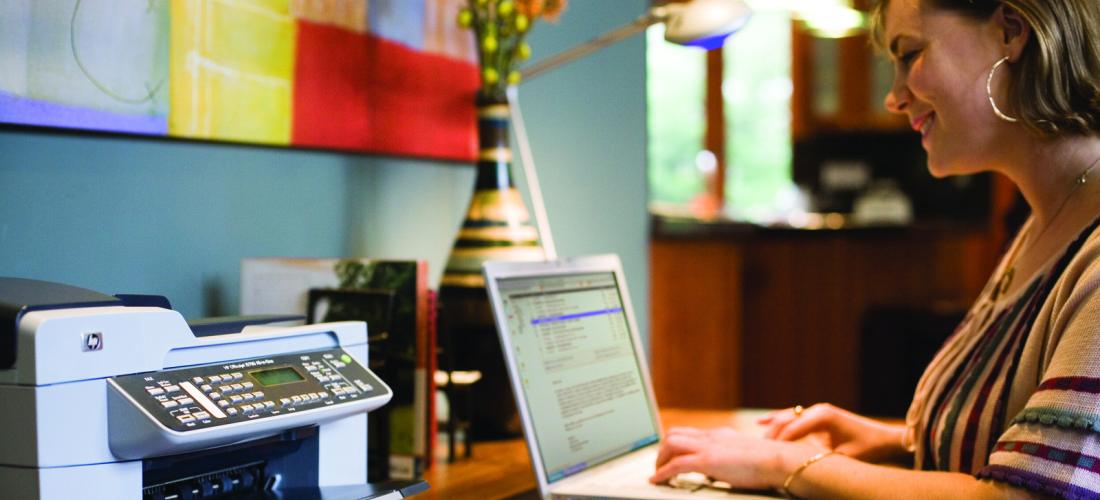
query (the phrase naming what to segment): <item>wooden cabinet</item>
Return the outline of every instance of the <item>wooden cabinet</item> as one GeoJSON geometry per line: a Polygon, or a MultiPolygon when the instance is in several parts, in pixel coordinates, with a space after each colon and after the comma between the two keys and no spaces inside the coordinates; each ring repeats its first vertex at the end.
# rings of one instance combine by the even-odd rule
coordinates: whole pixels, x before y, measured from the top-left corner
{"type": "Polygon", "coordinates": [[[744,321],[742,311],[742,253],[741,246],[718,240],[671,241],[655,240],[650,245],[651,294],[650,301],[650,347],[652,372],[659,405],[667,407],[706,408],[720,409],[736,407],[741,400],[741,372],[738,361],[741,357],[741,327],[744,321]]]}
{"type": "Polygon", "coordinates": [[[859,334],[863,317],[872,307],[965,307],[977,296],[993,266],[998,246],[984,228],[908,228],[885,230],[828,231],[750,230],[745,234],[716,234],[700,236],[655,236],[651,243],[651,351],[654,383],[659,404],[694,408],[777,407],[826,401],[853,409],[858,401],[859,334]]]}

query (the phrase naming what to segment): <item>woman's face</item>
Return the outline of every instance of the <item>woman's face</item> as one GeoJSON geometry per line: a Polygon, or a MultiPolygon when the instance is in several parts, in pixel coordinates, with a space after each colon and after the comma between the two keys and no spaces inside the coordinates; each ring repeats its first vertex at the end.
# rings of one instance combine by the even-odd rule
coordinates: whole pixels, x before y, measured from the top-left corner
{"type": "MultiPolygon", "coordinates": [[[[976,21],[948,11],[936,9],[917,0],[890,0],[885,16],[885,37],[894,66],[894,84],[884,102],[890,111],[907,115],[912,128],[921,134],[931,173],[937,177],[967,174],[990,169],[1002,145],[996,139],[1004,124],[993,114],[986,92],[986,79],[993,64],[1002,57],[999,31],[992,21],[976,21]]],[[[993,81],[994,94],[1001,109],[1005,111],[1006,101],[1003,95],[1007,65],[1003,65],[993,81]]]]}

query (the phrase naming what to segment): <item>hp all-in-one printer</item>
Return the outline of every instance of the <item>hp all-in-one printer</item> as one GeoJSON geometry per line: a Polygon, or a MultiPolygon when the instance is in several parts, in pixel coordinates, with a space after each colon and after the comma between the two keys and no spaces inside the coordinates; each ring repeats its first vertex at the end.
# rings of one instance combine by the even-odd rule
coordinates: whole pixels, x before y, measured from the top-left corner
{"type": "Polygon", "coordinates": [[[134,306],[135,296],[113,296],[60,284],[13,278],[0,278],[0,498],[86,499],[297,498],[399,498],[423,488],[397,490],[367,486],[367,412],[388,402],[392,391],[366,368],[366,326],[362,321],[293,326],[208,324],[192,328],[179,313],[166,307],[134,306]]]}

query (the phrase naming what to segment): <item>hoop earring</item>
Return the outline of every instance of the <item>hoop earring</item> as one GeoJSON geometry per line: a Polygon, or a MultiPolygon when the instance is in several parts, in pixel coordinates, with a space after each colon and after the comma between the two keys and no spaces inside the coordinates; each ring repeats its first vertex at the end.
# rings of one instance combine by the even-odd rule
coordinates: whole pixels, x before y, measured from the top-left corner
{"type": "Polygon", "coordinates": [[[1000,119],[1010,123],[1014,123],[1019,122],[1017,118],[1006,115],[999,109],[992,94],[992,83],[993,77],[997,69],[1010,58],[1005,56],[993,65],[988,76],[986,88],[988,98],[994,113],[1000,119]]]}

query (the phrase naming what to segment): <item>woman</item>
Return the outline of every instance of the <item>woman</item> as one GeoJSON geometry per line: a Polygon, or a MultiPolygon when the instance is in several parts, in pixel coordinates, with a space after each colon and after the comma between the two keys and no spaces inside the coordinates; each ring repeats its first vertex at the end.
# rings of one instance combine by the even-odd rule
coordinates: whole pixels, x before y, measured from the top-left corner
{"type": "Polygon", "coordinates": [[[1013,181],[1031,208],[1031,216],[1020,231],[975,305],[929,366],[918,387],[904,426],[889,426],[827,405],[781,410],[760,420],[766,427],[765,439],[755,438],[729,430],[671,429],[662,445],[652,482],[665,482],[680,472],[698,471],[741,488],[775,488],[788,495],[818,498],[865,497],[1100,497],[1100,229],[1100,0],[883,0],[873,11],[876,39],[894,62],[895,80],[885,104],[891,111],[907,115],[928,154],[928,168],[937,177],[993,171],[1013,181]],[[913,470],[876,464],[907,456],[916,464],[913,470]],[[824,442],[802,439],[810,434],[826,436],[824,442]]]}

